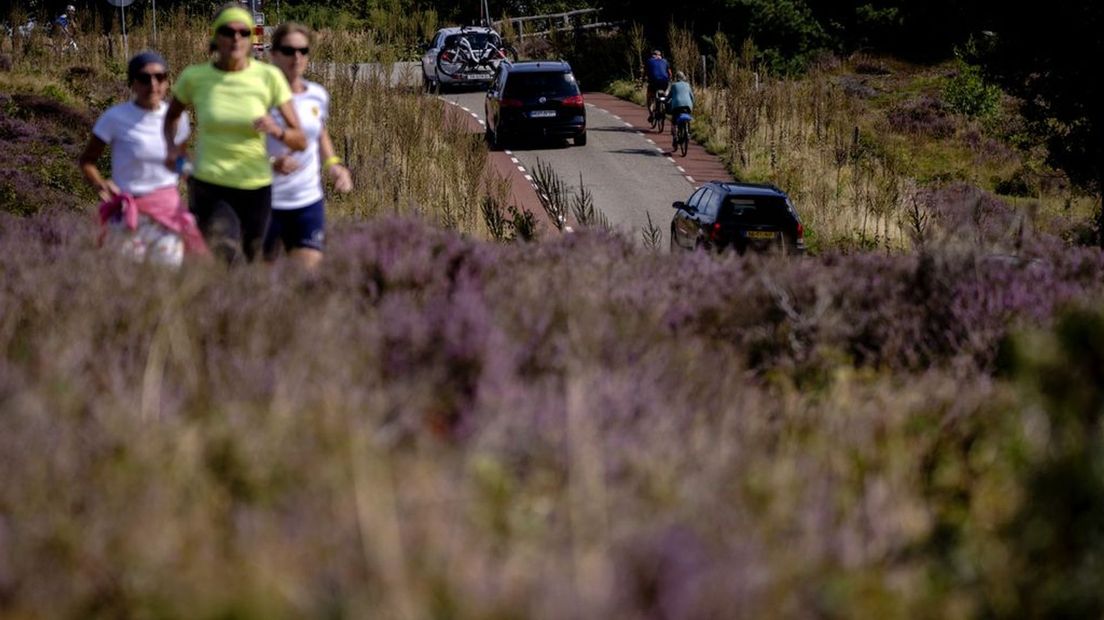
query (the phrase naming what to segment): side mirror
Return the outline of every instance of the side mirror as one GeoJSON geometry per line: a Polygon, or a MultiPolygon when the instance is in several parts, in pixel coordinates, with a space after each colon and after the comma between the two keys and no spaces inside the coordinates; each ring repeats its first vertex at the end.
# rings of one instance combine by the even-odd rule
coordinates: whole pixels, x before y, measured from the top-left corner
{"type": "Polygon", "coordinates": [[[672,208],[679,210],[688,210],[687,203],[680,201],[676,201],[672,203],[672,208]]]}

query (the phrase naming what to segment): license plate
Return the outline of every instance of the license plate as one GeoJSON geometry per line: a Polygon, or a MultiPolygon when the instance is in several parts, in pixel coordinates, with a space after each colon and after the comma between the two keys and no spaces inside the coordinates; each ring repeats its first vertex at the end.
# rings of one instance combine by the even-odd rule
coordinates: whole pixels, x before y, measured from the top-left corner
{"type": "Polygon", "coordinates": [[[748,231],[746,236],[750,239],[763,240],[771,240],[775,239],[777,233],[769,231],[748,231]]]}
{"type": "Polygon", "coordinates": [[[553,110],[537,110],[530,112],[530,118],[540,118],[555,117],[557,113],[553,110]]]}
{"type": "Polygon", "coordinates": [[[468,80],[478,80],[489,79],[493,76],[488,73],[483,74],[468,74],[463,77],[468,80]]]}

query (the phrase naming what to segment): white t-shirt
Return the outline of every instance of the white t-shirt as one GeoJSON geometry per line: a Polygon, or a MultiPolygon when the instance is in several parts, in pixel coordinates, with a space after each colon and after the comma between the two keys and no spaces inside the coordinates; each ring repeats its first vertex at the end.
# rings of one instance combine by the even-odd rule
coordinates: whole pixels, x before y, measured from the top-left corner
{"type": "MultiPolygon", "coordinates": [[[[138,197],[163,187],[177,185],[179,178],[177,174],[166,167],[167,148],[163,138],[163,124],[169,104],[163,101],[158,109],[153,111],[142,108],[132,101],[110,107],[96,122],[92,131],[95,136],[111,147],[112,169],[112,179],[122,191],[138,197]]],[[[181,145],[187,138],[190,131],[188,116],[183,114],[178,124],[176,143],[181,145]]]]}
{"type": "MultiPolygon", "coordinates": [[[[299,165],[295,171],[288,175],[274,174],[272,189],[272,208],[284,210],[306,207],[323,199],[319,142],[324,123],[328,117],[329,96],[325,88],[314,82],[303,80],[306,90],[300,93],[293,93],[293,103],[308,144],[303,151],[296,152],[292,151],[291,155],[299,165]]],[[[290,149],[270,135],[268,139],[268,151],[271,156],[281,156],[289,153],[290,149]]],[[[282,116],[274,111],[273,116],[281,126],[285,125],[282,116]]]]}

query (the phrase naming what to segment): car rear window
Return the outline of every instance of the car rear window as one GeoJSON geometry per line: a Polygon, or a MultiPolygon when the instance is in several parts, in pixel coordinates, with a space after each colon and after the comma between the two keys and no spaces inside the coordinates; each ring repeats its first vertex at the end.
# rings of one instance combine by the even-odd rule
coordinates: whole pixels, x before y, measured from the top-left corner
{"type": "Polygon", "coordinates": [[[507,79],[504,96],[514,98],[553,97],[565,97],[579,94],[577,83],[572,73],[559,71],[557,72],[523,72],[511,73],[507,79]]]}
{"type": "Polygon", "coordinates": [[[723,201],[717,220],[723,224],[748,225],[782,225],[790,222],[791,216],[788,206],[784,198],[775,196],[728,196],[723,201]]]}
{"type": "Polygon", "coordinates": [[[497,46],[501,45],[499,37],[493,33],[473,32],[468,33],[450,35],[446,38],[445,47],[450,48],[457,44],[459,38],[465,38],[473,49],[483,49],[489,42],[497,46]]]}

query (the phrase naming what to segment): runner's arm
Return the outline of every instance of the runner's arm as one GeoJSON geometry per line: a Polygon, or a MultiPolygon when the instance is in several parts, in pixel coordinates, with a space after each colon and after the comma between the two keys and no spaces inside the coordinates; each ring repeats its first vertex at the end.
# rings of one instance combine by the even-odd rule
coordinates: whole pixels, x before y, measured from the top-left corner
{"type": "MultiPolygon", "coordinates": [[[[326,167],[326,171],[333,179],[335,184],[334,186],[337,191],[343,193],[347,193],[351,191],[353,187],[350,172],[343,162],[339,160],[326,167]]],[[[325,125],[323,125],[319,141],[320,156],[323,162],[325,162],[336,156],[335,149],[325,125]]]]}
{"type": "Polygon", "coordinates": [[[163,137],[167,146],[167,154],[165,164],[170,170],[176,171],[176,160],[183,152],[183,145],[176,144],[178,125],[181,117],[186,107],[179,99],[173,97],[167,110],[163,128],[163,137]]]}
{"type": "Polygon", "coordinates": [[[85,179],[92,187],[96,189],[101,199],[106,201],[119,193],[119,189],[111,179],[104,179],[100,173],[96,163],[102,155],[106,145],[98,136],[92,135],[84,150],[78,159],[78,165],[85,179]]]}
{"type": "Polygon", "coordinates": [[[278,106],[278,110],[285,121],[286,129],[282,129],[281,134],[274,137],[293,150],[300,151],[305,149],[307,145],[306,135],[301,129],[299,120],[293,104],[290,100],[278,106]]]}

